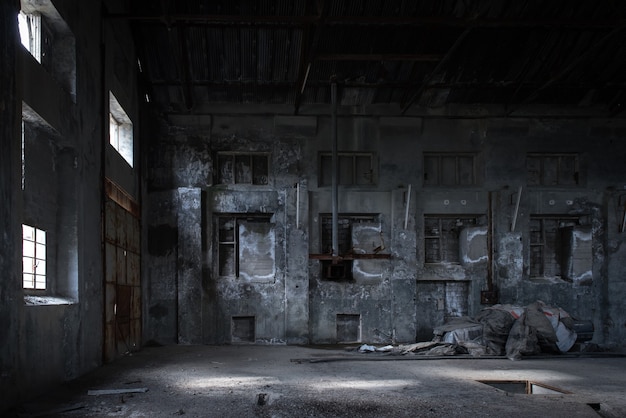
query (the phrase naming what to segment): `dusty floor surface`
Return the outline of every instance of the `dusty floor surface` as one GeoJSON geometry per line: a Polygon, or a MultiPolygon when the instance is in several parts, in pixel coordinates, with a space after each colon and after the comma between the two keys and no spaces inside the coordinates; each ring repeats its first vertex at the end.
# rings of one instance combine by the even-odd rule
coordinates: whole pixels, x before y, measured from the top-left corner
{"type": "Polygon", "coordinates": [[[560,357],[521,360],[456,358],[428,360],[415,356],[384,356],[379,353],[362,354],[338,348],[330,349],[288,346],[166,346],[147,348],[100,368],[77,380],[67,383],[45,397],[30,401],[4,416],[13,417],[55,416],[62,417],[316,417],[553,417],[626,417],[626,358],[572,358],[560,357]],[[571,393],[530,395],[497,389],[477,380],[528,380],[552,386],[571,393]],[[145,393],[89,395],[87,390],[124,389],[147,388],[145,393]]]}

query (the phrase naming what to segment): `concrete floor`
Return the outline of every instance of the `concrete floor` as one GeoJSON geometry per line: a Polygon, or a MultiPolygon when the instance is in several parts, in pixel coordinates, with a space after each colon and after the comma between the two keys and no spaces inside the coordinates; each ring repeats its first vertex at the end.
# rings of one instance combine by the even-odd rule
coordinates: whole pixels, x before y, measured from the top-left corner
{"type": "Polygon", "coordinates": [[[391,356],[378,353],[362,354],[339,347],[327,348],[237,345],[233,346],[177,346],[149,347],[98,369],[10,412],[7,416],[110,417],[168,417],[182,415],[189,417],[413,417],[421,416],[530,417],[626,417],[626,357],[584,357],[556,356],[522,360],[461,358],[427,359],[413,355],[391,356]],[[571,393],[529,395],[496,389],[477,380],[528,380],[558,388],[571,393]],[[87,390],[147,388],[147,392],[107,395],[89,395],[87,390]]]}

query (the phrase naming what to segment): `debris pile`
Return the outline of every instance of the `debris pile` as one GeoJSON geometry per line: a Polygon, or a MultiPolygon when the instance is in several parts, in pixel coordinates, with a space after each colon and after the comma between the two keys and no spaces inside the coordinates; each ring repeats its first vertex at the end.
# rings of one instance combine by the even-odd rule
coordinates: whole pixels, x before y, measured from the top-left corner
{"type": "Polygon", "coordinates": [[[377,348],[373,346],[364,344],[359,348],[359,352],[389,352],[393,354],[413,354],[429,356],[451,356],[461,354],[468,354],[474,356],[504,356],[512,360],[519,360],[524,356],[542,353],[563,353],[569,351],[574,345],[577,339],[574,320],[567,312],[560,308],[548,306],[540,300],[524,307],[500,304],[483,309],[475,318],[465,317],[454,318],[442,326],[435,328],[433,340],[412,344],[377,348]]]}

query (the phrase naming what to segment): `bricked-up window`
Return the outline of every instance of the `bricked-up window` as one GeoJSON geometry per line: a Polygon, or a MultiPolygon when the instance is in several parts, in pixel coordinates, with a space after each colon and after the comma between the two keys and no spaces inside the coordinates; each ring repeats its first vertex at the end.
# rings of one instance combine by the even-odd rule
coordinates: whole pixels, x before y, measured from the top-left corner
{"type": "Polygon", "coordinates": [[[221,152],[217,154],[217,173],[216,180],[217,184],[240,184],[267,185],[269,176],[269,155],[266,153],[248,153],[226,152],[221,152]]]}
{"type": "MultiPolygon", "coordinates": [[[[338,185],[345,186],[364,186],[376,184],[375,171],[374,154],[365,152],[338,152],[338,185]]],[[[320,153],[319,187],[332,186],[332,153],[320,153]]]]}
{"type": "Polygon", "coordinates": [[[577,154],[529,154],[526,159],[527,177],[529,186],[575,186],[579,184],[579,163],[577,154]]]}
{"type": "Polygon", "coordinates": [[[562,277],[562,267],[567,250],[566,246],[564,233],[570,228],[579,225],[579,219],[575,217],[559,216],[531,216],[530,223],[530,277],[562,277]]]}
{"type": "Polygon", "coordinates": [[[46,232],[35,227],[23,224],[22,226],[23,236],[23,289],[46,290],[46,232]]]}
{"type": "Polygon", "coordinates": [[[432,153],[428,152],[424,154],[424,186],[464,186],[475,185],[477,182],[476,178],[475,155],[470,153],[432,153]]]}
{"type": "Polygon", "coordinates": [[[475,217],[432,216],[428,215],[424,217],[424,235],[425,263],[441,263],[445,262],[456,263],[460,261],[459,252],[459,236],[462,229],[468,227],[474,226],[478,224],[478,219],[475,217]]]}
{"type": "Polygon", "coordinates": [[[275,273],[275,236],[271,217],[267,215],[253,215],[239,214],[237,215],[219,215],[216,222],[218,243],[217,247],[218,275],[225,277],[234,277],[252,280],[273,280],[275,273]]]}

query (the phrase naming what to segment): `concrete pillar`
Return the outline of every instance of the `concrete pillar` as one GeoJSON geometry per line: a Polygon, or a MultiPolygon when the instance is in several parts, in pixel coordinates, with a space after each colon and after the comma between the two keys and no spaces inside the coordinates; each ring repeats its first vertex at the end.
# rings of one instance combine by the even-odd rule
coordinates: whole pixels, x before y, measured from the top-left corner
{"type": "Polygon", "coordinates": [[[178,269],[177,285],[178,319],[178,344],[202,344],[202,209],[201,190],[197,188],[179,188],[178,207],[178,269]]]}

